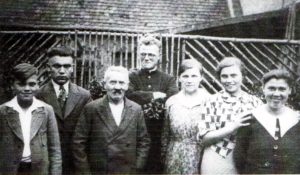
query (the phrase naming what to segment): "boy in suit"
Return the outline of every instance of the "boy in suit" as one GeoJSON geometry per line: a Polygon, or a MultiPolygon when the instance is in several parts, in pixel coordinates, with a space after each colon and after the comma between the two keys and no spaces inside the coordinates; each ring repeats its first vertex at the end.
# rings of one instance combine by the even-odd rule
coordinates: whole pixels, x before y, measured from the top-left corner
{"type": "Polygon", "coordinates": [[[25,62],[14,67],[11,74],[13,79],[12,84],[12,88],[16,96],[11,100],[0,106],[0,126],[1,130],[0,135],[0,173],[6,174],[61,174],[61,152],[58,129],[56,121],[52,107],[45,103],[35,98],[34,96],[38,88],[38,80],[37,69],[33,66],[25,62]]]}

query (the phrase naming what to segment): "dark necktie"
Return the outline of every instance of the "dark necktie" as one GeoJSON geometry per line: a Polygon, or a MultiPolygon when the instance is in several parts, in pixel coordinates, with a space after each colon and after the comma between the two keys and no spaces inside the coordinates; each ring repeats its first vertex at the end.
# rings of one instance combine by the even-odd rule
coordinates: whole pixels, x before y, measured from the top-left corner
{"type": "Polygon", "coordinates": [[[61,109],[64,110],[64,108],[67,97],[66,91],[63,85],[60,85],[59,92],[60,90],[59,94],[58,99],[61,109]]]}
{"type": "Polygon", "coordinates": [[[281,138],[281,134],[280,127],[279,118],[276,118],[276,123],[275,136],[275,140],[277,140],[281,138]]]}

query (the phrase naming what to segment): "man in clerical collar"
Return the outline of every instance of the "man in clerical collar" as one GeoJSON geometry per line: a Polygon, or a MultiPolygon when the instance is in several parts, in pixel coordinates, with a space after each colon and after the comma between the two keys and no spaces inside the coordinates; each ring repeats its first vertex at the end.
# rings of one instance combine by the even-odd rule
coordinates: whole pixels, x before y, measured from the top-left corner
{"type": "Polygon", "coordinates": [[[149,153],[149,158],[147,162],[146,173],[162,173],[162,165],[160,161],[161,139],[161,133],[163,122],[164,117],[163,113],[164,103],[168,97],[173,95],[178,92],[175,78],[163,72],[158,70],[158,65],[160,61],[160,50],[161,46],[160,41],[152,36],[148,35],[140,39],[139,48],[139,53],[138,57],[141,62],[141,69],[131,72],[130,77],[130,82],[129,89],[126,95],[128,98],[136,102],[142,106],[146,120],[147,128],[152,140],[151,147],[149,153]]]}
{"type": "Polygon", "coordinates": [[[104,77],[105,84],[104,86],[107,92],[107,95],[88,104],[84,108],[75,130],[72,144],[76,168],[79,174],[133,174],[140,173],[145,164],[149,148],[150,141],[144,119],[141,107],[136,103],[124,97],[125,93],[128,88],[129,81],[128,72],[126,68],[119,66],[111,66],[106,71],[104,77]]]}
{"type": "Polygon", "coordinates": [[[1,130],[0,135],[0,148],[1,152],[0,157],[0,173],[9,174],[60,174],[62,169],[61,150],[60,145],[59,134],[53,108],[49,105],[35,98],[35,94],[38,89],[38,74],[37,70],[32,64],[23,63],[14,67],[11,74],[12,76],[12,89],[15,95],[13,99],[0,106],[0,126],[1,130]]]}
{"type": "Polygon", "coordinates": [[[73,73],[73,52],[70,48],[66,47],[56,47],[51,49],[47,52],[48,62],[48,71],[50,74],[51,80],[41,88],[36,97],[53,106],[59,129],[63,161],[63,174],[71,174],[74,168],[73,164],[73,160],[71,151],[70,144],[73,133],[80,114],[84,106],[91,100],[91,96],[89,92],[81,87],[71,82],[71,77],[73,73]]]}

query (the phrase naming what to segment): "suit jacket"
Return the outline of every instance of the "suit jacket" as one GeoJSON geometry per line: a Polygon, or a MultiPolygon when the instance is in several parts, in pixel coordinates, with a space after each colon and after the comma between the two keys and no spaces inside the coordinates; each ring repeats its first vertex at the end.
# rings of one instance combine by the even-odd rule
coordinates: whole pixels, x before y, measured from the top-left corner
{"type": "Polygon", "coordinates": [[[73,139],[73,152],[75,159],[75,164],[80,174],[85,173],[99,174],[106,173],[135,173],[143,168],[148,152],[150,140],[147,131],[141,107],[137,104],[125,98],[125,102],[120,125],[117,126],[112,115],[108,102],[107,96],[104,97],[88,104],[84,109],[77,125],[73,139]]]}
{"type": "Polygon", "coordinates": [[[70,83],[69,88],[69,92],[67,100],[65,105],[65,109],[64,114],[59,104],[53,85],[50,81],[42,87],[37,94],[37,98],[49,104],[53,107],[55,114],[57,120],[60,137],[62,154],[63,160],[63,172],[68,174],[73,168],[74,170],[73,163],[72,154],[70,145],[74,130],[75,127],[81,112],[83,108],[91,99],[90,93],[86,90],[76,85],[77,84],[70,83]]]}
{"type": "MultiPolygon", "coordinates": [[[[45,103],[43,107],[39,107],[32,112],[31,128],[30,133],[30,145],[31,153],[32,169],[35,174],[61,174],[61,152],[59,139],[59,135],[56,121],[52,107],[46,104],[45,103]]],[[[0,126],[1,130],[0,135],[0,174],[16,174],[18,169],[19,163],[21,162],[24,145],[23,135],[22,134],[21,124],[19,118],[19,113],[15,110],[10,107],[4,105],[0,106],[0,126]]]]}

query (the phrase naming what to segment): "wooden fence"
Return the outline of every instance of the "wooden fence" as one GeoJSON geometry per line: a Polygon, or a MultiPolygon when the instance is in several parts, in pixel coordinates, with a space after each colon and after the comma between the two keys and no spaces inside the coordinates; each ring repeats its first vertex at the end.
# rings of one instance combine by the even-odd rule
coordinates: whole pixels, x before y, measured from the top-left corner
{"type": "MultiPolygon", "coordinates": [[[[0,31],[0,49],[1,69],[5,74],[14,65],[21,62],[27,62],[35,64],[40,70],[40,78],[43,83],[48,80],[46,68],[47,59],[44,55],[48,49],[59,45],[68,45],[74,49],[76,57],[74,68],[75,72],[73,79],[74,82],[87,88],[88,83],[93,79],[101,80],[104,72],[107,67],[111,65],[122,65],[130,69],[140,67],[139,56],[138,41],[142,34],[118,33],[114,33],[87,31],[17,31],[0,31]]],[[[247,72],[243,86],[244,89],[250,91],[259,81],[263,74],[272,69],[278,67],[282,67],[288,70],[293,74],[297,74],[297,67],[300,57],[299,53],[300,41],[253,39],[226,38],[191,35],[175,35],[164,34],[156,36],[162,43],[160,69],[177,77],[180,62],[184,59],[188,58],[192,58],[196,59],[202,63],[204,68],[204,75],[205,79],[202,83],[207,90],[213,93],[223,88],[215,75],[215,70],[217,65],[224,56],[234,56],[239,58],[245,63],[247,72]]]]}

